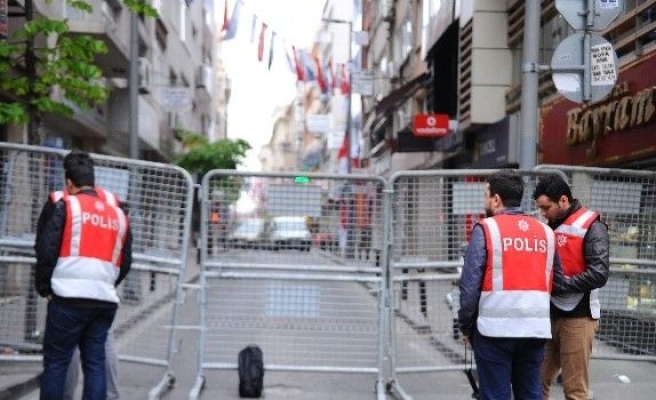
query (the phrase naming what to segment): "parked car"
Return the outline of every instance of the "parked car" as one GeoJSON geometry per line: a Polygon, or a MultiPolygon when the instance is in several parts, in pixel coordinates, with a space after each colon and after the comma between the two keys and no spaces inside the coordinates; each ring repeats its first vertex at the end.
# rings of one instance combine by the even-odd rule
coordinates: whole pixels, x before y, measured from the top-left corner
{"type": "Polygon", "coordinates": [[[228,235],[228,244],[230,247],[241,248],[261,248],[265,243],[265,229],[266,225],[264,220],[259,218],[252,218],[241,221],[235,230],[228,235]]]}
{"type": "Polygon", "coordinates": [[[309,252],[312,244],[312,237],[307,225],[304,217],[274,217],[269,228],[268,240],[270,245],[274,250],[285,249],[295,249],[309,252]]]}

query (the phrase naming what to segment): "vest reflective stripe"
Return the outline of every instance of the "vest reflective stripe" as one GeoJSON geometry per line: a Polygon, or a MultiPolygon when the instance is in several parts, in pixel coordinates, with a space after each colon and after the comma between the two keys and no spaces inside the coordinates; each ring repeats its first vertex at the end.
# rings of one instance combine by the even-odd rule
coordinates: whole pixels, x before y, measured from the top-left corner
{"type": "Polygon", "coordinates": [[[82,233],[82,212],[80,203],[76,196],[67,196],[67,200],[69,204],[69,209],[67,213],[67,218],[70,219],[70,249],[67,253],[71,256],[80,256],[80,244],[82,233]]]}
{"type": "Polygon", "coordinates": [[[488,256],[492,255],[492,291],[503,290],[503,279],[502,256],[503,254],[501,236],[498,225],[494,219],[490,219],[485,221],[488,228],[490,237],[490,241],[492,244],[492,252],[488,251],[488,256]]]}
{"type": "Polygon", "coordinates": [[[99,187],[96,187],[94,188],[99,197],[100,198],[104,200],[109,204],[113,206],[118,207],[119,205],[119,200],[114,194],[99,187]]]}
{"type": "MultiPolygon", "coordinates": [[[[593,222],[599,218],[599,213],[581,208],[568,217],[562,224],[555,229],[564,276],[572,276],[577,275],[585,271],[584,243],[584,238],[589,228],[593,222]]],[[[555,306],[564,311],[571,311],[580,303],[584,296],[584,293],[572,293],[564,296],[553,296],[551,301],[555,306]]],[[[592,318],[598,319],[600,316],[600,305],[598,293],[598,289],[590,291],[590,309],[592,318]]]]}
{"type": "Polygon", "coordinates": [[[128,223],[127,218],[124,213],[120,210],[116,209],[116,213],[119,223],[119,228],[118,233],[116,237],[112,254],[111,262],[118,267],[120,267],[123,246],[125,242],[126,238],[127,230],[128,223]]]}
{"type": "MultiPolygon", "coordinates": [[[[113,206],[119,206],[119,200],[117,196],[110,192],[100,187],[93,187],[98,197],[102,200],[113,206]]],[[[62,191],[56,191],[51,193],[50,195],[52,202],[56,202],[68,196],[66,191],[60,190],[62,191]]]]}
{"type": "Polygon", "coordinates": [[[552,279],[553,258],[555,251],[555,240],[553,232],[549,227],[530,217],[519,215],[502,215],[480,221],[486,235],[487,255],[487,262],[479,307],[479,314],[476,325],[481,334],[491,337],[524,337],[551,338],[551,328],[549,314],[549,302],[552,279]],[[544,270],[544,279],[524,276],[526,266],[533,269],[538,268],[544,270]],[[504,268],[504,261],[510,263],[504,268]]]}

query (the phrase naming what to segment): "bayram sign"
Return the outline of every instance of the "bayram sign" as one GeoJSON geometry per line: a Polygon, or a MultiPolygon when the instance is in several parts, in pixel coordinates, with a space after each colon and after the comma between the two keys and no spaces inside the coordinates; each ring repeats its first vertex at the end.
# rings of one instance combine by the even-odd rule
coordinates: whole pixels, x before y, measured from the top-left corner
{"type": "Polygon", "coordinates": [[[656,129],[656,86],[653,79],[653,72],[656,67],[656,51],[638,60],[623,67],[618,76],[617,83],[607,98],[598,103],[583,106],[561,98],[544,105],[541,110],[540,145],[542,152],[541,162],[555,164],[578,165],[613,166],[623,162],[656,156],[656,141],[653,134],[656,129]]]}

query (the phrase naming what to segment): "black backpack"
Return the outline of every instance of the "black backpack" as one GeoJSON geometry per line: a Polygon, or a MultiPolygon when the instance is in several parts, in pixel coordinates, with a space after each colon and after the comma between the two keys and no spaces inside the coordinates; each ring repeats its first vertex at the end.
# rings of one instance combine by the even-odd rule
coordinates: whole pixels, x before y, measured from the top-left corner
{"type": "Polygon", "coordinates": [[[239,387],[239,396],[242,398],[260,398],[262,393],[264,372],[263,355],[262,350],[256,345],[249,345],[240,351],[238,357],[239,387]]]}

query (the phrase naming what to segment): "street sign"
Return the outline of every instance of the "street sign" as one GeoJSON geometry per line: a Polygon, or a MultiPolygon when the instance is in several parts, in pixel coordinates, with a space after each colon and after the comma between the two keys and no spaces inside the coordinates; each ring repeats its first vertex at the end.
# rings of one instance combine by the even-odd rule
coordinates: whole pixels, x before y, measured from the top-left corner
{"type": "Polygon", "coordinates": [[[624,10],[624,0],[594,0],[592,2],[585,0],[555,0],[555,6],[558,11],[575,31],[589,31],[600,32],[610,25],[624,10]],[[587,10],[587,4],[593,4],[593,10],[587,10]]]}
{"type": "Polygon", "coordinates": [[[617,80],[617,57],[612,45],[599,35],[589,33],[579,32],[571,35],[559,44],[554,52],[551,64],[553,81],[559,93],[571,101],[579,103],[592,103],[602,100],[611,92],[617,80]]]}
{"type": "Polygon", "coordinates": [[[189,89],[185,87],[162,87],[160,90],[160,103],[167,112],[176,112],[187,111],[192,108],[192,103],[189,89]]]}

